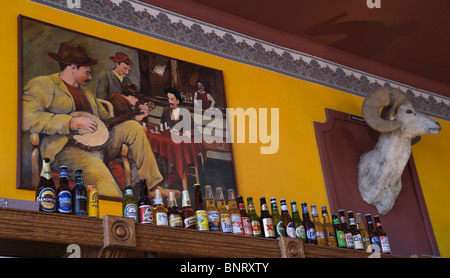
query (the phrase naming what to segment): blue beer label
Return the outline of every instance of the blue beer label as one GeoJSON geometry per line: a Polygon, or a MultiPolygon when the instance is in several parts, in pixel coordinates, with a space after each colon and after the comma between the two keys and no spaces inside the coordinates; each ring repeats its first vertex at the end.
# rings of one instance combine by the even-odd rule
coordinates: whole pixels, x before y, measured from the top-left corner
{"type": "Polygon", "coordinates": [[[58,210],[59,212],[64,213],[71,213],[72,211],[72,194],[68,191],[61,191],[58,196],[57,202],[58,210]]]}

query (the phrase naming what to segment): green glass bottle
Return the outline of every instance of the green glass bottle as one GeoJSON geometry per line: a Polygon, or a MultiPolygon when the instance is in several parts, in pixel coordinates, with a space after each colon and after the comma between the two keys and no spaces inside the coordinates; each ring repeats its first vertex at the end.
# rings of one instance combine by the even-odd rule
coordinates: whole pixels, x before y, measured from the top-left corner
{"type": "Polygon", "coordinates": [[[122,206],[123,215],[124,217],[133,218],[135,222],[138,222],[138,208],[136,200],[134,198],[131,185],[126,185],[125,188],[125,195],[123,199],[122,206]]]}
{"type": "Polygon", "coordinates": [[[270,199],[271,203],[271,211],[273,222],[273,224],[275,228],[276,233],[276,237],[286,236],[286,233],[284,225],[282,216],[280,215],[275,197],[271,197],[270,199]]]}
{"type": "Polygon", "coordinates": [[[307,242],[306,233],[303,221],[301,220],[296,202],[297,201],[291,201],[291,205],[292,217],[294,225],[296,236],[304,242],[302,243],[306,243],[307,242]]]}
{"type": "Polygon", "coordinates": [[[264,236],[262,234],[260,222],[260,219],[256,212],[252,197],[248,197],[247,199],[248,209],[248,215],[250,219],[252,231],[252,235],[255,237],[260,237],[264,236]]]}

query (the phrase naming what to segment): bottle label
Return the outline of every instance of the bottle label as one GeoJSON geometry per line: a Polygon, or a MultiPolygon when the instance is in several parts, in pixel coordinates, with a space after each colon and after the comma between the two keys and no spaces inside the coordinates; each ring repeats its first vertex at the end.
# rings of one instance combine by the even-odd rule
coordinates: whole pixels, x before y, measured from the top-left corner
{"type": "Polygon", "coordinates": [[[311,227],[307,229],[306,232],[307,239],[312,240],[316,240],[316,233],[314,227],[311,227]]]}
{"type": "Polygon", "coordinates": [[[218,211],[208,211],[209,227],[210,231],[220,231],[220,220],[218,211]]]}
{"type": "Polygon", "coordinates": [[[64,190],[59,193],[57,203],[59,212],[62,213],[70,214],[72,211],[72,195],[70,191],[68,191],[64,190]]]}
{"type": "Polygon", "coordinates": [[[195,216],[191,216],[185,219],[184,220],[184,227],[186,228],[190,228],[192,226],[196,227],[196,218],[195,216]]]}
{"type": "Polygon", "coordinates": [[[276,226],[276,232],[278,237],[282,236],[286,236],[286,233],[285,228],[283,222],[284,221],[279,221],[276,226]]]}
{"type": "Polygon", "coordinates": [[[294,226],[295,225],[291,222],[289,222],[286,226],[286,233],[288,237],[292,238],[296,238],[296,232],[294,226]]]}
{"type": "Polygon", "coordinates": [[[267,237],[275,237],[275,231],[272,218],[263,218],[262,220],[264,232],[264,236],[267,237]]]}
{"type": "Polygon", "coordinates": [[[363,240],[361,235],[359,234],[355,235],[353,237],[354,246],[354,249],[359,250],[364,250],[363,240]]]}
{"type": "Polygon", "coordinates": [[[126,189],[125,191],[125,195],[133,195],[132,189],[126,189]]]}
{"type": "Polygon", "coordinates": [[[231,214],[232,234],[243,234],[242,225],[242,219],[240,214],[231,214]]]}
{"type": "Polygon", "coordinates": [[[350,233],[346,233],[345,236],[346,243],[348,248],[354,248],[353,235],[350,233]]]}
{"type": "Polygon", "coordinates": [[[261,229],[260,222],[256,220],[252,220],[254,221],[251,221],[251,224],[253,236],[257,237],[261,237],[262,235],[261,229]]]}
{"type": "Polygon", "coordinates": [[[55,191],[51,188],[45,188],[43,189],[42,189],[37,197],[37,202],[39,203],[39,207],[41,211],[50,212],[54,212],[56,208],[56,195],[55,191]]]}
{"type": "Polygon", "coordinates": [[[132,203],[128,204],[127,204],[124,209],[124,217],[131,218],[135,219],[136,222],[137,218],[137,208],[136,204],[132,203]]]}
{"type": "Polygon", "coordinates": [[[354,218],[349,218],[349,225],[351,226],[355,225],[353,226],[356,226],[356,223],[354,218]]]}
{"type": "Polygon", "coordinates": [[[232,232],[232,228],[231,215],[228,213],[220,213],[220,220],[221,224],[222,232],[226,233],[230,233],[232,232]]]}
{"type": "Polygon", "coordinates": [[[182,218],[180,214],[171,214],[169,217],[169,226],[172,227],[182,227],[183,223],[182,218]]]}
{"type": "Polygon", "coordinates": [[[254,204],[248,204],[248,209],[249,211],[254,210],[255,210],[255,208],[254,204]]]}
{"type": "Polygon", "coordinates": [[[246,236],[251,236],[252,234],[252,225],[250,220],[249,217],[242,217],[242,222],[243,234],[246,236]]]}
{"type": "Polygon", "coordinates": [[[91,185],[87,185],[86,188],[88,193],[89,199],[88,208],[87,206],[88,213],[87,213],[89,217],[99,217],[99,205],[98,192],[95,186],[91,185]]]}
{"type": "Polygon", "coordinates": [[[209,231],[208,215],[206,210],[198,210],[195,212],[196,220],[196,229],[199,230],[205,231],[209,231]]]}
{"type": "Polygon", "coordinates": [[[286,204],[282,204],[281,207],[281,211],[288,211],[287,205],[286,204]]]}
{"type": "Polygon", "coordinates": [[[336,231],[336,234],[338,242],[338,246],[341,247],[347,247],[345,235],[343,231],[336,231]]]}
{"type": "Polygon", "coordinates": [[[139,208],[139,222],[143,224],[153,224],[153,215],[152,206],[150,205],[141,205],[139,208]]]}
{"type": "Polygon", "coordinates": [[[392,253],[391,252],[389,241],[387,236],[380,236],[379,239],[381,247],[382,254],[383,253],[388,254],[392,253]]]}
{"type": "Polygon", "coordinates": [[[156,225],[167,226],[168,226],[168,218],[166,213],[160,212],[156,212],[156,220],[155,218],[156,225]]]}
{"type": "Polygon", "coordinates": [[[295,230],[295,231],[297,238],[304,239],[306,239],[306,233],[305,229],[303,225],[298,226],[295,230]]]}

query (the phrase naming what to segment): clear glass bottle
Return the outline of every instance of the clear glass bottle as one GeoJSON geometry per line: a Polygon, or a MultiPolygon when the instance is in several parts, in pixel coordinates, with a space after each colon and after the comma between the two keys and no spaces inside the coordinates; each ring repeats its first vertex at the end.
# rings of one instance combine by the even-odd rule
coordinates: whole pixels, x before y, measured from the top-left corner
{"type": "Polygon", "coordinates": [[[205,185],[205,189],[206,209],[208,214],[209,224],[209,230],[211,231],[215,231],[220,232],[220,219],[218,210],[215,204],[215,201],[213,196],[212,189],[210,185],[205,185]]]}
{"type": "Polygon", "coordinates": [[[227,190],[228,194],[228,205],[230,213],[232,228],[232,233],[235,234],[241,235],[243,234],[242,223],[241,213],[238,208],[236,200],[234,195],[234,191],[233,189],[229,189],[227,190]]]}

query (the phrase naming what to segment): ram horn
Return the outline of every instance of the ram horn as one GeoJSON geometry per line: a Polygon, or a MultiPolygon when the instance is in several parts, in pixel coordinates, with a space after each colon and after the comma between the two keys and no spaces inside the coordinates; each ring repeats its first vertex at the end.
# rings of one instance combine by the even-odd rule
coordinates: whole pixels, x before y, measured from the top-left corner
{"type": "Polygon", "coordinates": [[[362,106],[362,115],[368,125],[375,130],[382,132],[389,132],[395,130],[400,127],[399,123],[394,118],[398,108],[402,104],[409,101],[408,96],[398,89],[385,87],[368,94],[365,99],[362,106]],[[383,109],[380,116],[380,109],[383,108],[383,109]]]}

